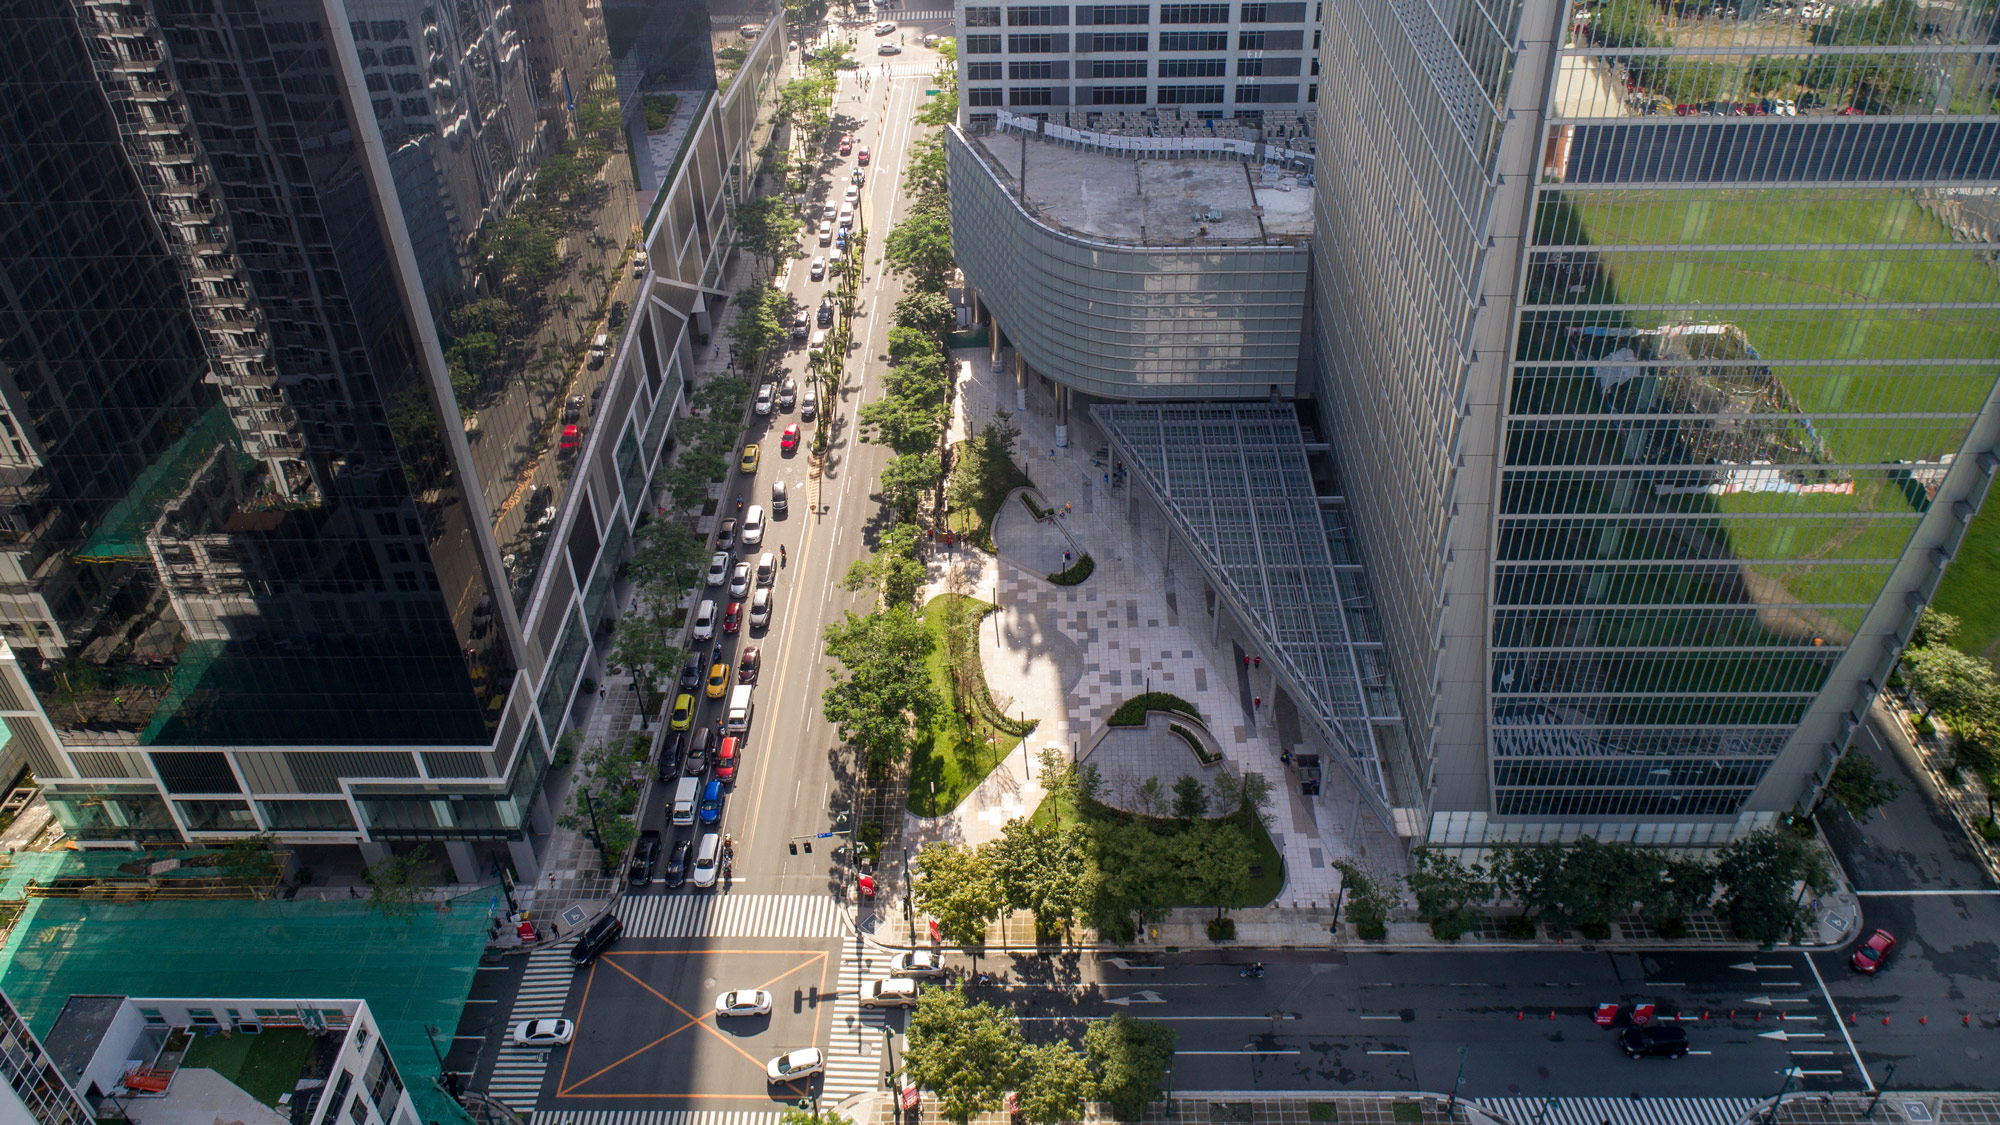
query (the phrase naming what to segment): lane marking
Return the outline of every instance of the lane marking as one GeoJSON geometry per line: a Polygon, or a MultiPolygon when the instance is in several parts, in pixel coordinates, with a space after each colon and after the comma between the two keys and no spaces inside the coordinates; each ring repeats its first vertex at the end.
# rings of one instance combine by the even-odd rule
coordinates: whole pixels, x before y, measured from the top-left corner
{"type": "Polygon", "coordinates": [[[1358,1017],[1361,1020],[1400,1021],[1404,1018],[1399,1015],[1362,1015],[1358,1017]]]}
{"type": "Polygon", "coordinates": [[[1407,1050],[1370,1050],[1365,1053],[1372,1056],[1408,1056],[1411,1052],[1407,1050]]]}
{"type": "Polygon", "coordinates": [[[1852,892],[1861,897],[1946,897],[1969,896],[2000,896],[2000,889],[1982,888],[1961,890],[1951,889],[1868,890],[1859,890],[1852,892]]]}
{"type": "MultiPolygon", "coordinates": [[[[1175,1056],[1221,1056],[1240,1057],[1250,1055],[1284,1055],[1295,1056],[1301,1054],[1301,1050],[1264,1050],[1247,1048],[1238,1050],[1224,1051],[1174,1051],[1175,1056]]],[[[1388,1052],[1406,1054],[1409,1052],[1388,1052]]]]}
{"type": "Polygon", "coordinates": [[[1872,1091],[1877,1088],[1870,1073],[1856,1048],[1838,1007],[1831,995],[1815,963],[1809,954],[1800,954],[1815,978],[1852,1057],[1863,1078],[1867,1090],[1872,1091]]]}

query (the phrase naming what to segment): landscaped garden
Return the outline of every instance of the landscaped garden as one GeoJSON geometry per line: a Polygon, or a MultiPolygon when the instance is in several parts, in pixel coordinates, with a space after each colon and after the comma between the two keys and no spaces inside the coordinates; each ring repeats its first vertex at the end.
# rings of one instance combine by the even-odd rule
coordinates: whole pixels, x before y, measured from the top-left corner
{"type": "Polygon", "coordinates": [[[917,733],[911,752],[908,809],[919,816],[947,814],[1009,755],[1035,721],[1000,714],[986,686],[978,652],[978,630],[983,619],[998,609],[991,603],[949,592],[932,600],[925,608],[922,620],[936,641],[925,662],[938,697],[948,705],[936,709],[931,726],[917,733]]]}

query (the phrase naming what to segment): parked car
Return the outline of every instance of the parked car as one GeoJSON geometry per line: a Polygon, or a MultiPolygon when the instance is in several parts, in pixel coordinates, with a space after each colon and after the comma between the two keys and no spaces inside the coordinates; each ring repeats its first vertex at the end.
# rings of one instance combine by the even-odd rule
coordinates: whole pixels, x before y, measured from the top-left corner
{"type": "Polygon", "coordinates": [[[750,646],[742,651],[736,677],[738,684],[754,684],[757,679],[760,663],[760,648],[750,646]]]}
{"type": "Polygon", "coordinates": [[[612,304],[609,311],[609,325],[614,328],[621,326],[625,319],[627,312],[627,303],[622,301],[617,301],[612,304]]]}
{"type": "Polygon", "coordinates": [[[930,951],[913,951],[896,954],[891,963],[891,971],[894,976],[910,978],[941,975],[945,970],[940,954],[930,951]]]}
{"type": "Polygon", "coordinates": [[[581,434],[580,427],[575,424],[569,424],[562,427],[559,449],[565,455],[573,453],[581,443],[581,434]]]}
{"type": "Polygon", "coordinates": [[[583,395],[571,395],[566,399],[563,416],[564,423],[574,423],[580,421],[585,401],[583,395]]]}
{"type": "Polygon", "coordinates": [[[671,714],[671,731],[686,731],[691,727],[696,698],[691,694],[683,693],[677,696],[671,714]]]}
{"type": "Polygon", "coordinates": [[[628,884],[635,887],[641,887],[651,883],[659,853],[661,841],[659,833],[652,829],[641,833],[635,847],[632,859],[628,869],[628,884]]]}
{"type": "Polygon", "coordinates": [[[1856,971],[1871,975],[1879,970],[1898,943],[1898,939],[1884,929],[1877,929],[1857,947],[1851,958],[1850,964],[1856,971]]]}
{"type": "Polygon", "coordinates": [[[573,1037],[574,1026],[571,1020],[557,1018],[526,1020],[515,1025],[509,1038],[517,1046],[532,1048],[546,1048],[570,1043],[573,1037]]]}
{"type": "Polygon", "coordinates": [[[632,262],[632,277],[643,277],[649,263],[647,250],[641,249],[635,252],[632,262]]]}
{"type": "Polygon", "coordinates": [[[726,992],[717,997],[714,1007],[717,1017],[740,1017],[771,1014],[771,993],[763,990],[744,989],[726,992]]]}
{"type": "Polygon", "coordinates": [[[861,1007],[913,1007],[918,999],[919,987],[917,980],[907,978],[890,978],[865,982],[858,999],[861,1007]]]}
{"type": "Polygon", "coordinates": [[[730,566],[731,555],[726,552],[718,552],[712,555],[706,577],[706,585],[711,586],[721,586],[727,579],[730,566]]]}
{"type": "Polygon", "coordinates": [[[805,1048],[776,1057],[767,1064],[767,1080],[772,1084],[788,1082],[822,1073],[826,1066],[824,1054],[818,1048],[805,1048]]]}
{"type": "Polygon", "coordinates": [[[1684,1029],[1676,1025],[1659,1025],[1640,1027],[1628,1027],[1619,1036],[1620,1047],[1630,1058],[1664,1057],[1677,1058],[1687,1055],[1689,1048],[1688,1036],[1684,1029]]]}

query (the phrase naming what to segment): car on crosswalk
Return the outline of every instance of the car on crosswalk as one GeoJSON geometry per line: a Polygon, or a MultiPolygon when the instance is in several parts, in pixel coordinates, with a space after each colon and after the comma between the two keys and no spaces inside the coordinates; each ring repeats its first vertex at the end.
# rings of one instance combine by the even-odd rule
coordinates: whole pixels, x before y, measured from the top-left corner
{"type": "Polygon", "coordinates": [[[523,1021],[513,1027],[510,1038],[516,1046],[535,1048],[551,1047],[570,1043],[573,1037],[574,1025],[569,1019],[554,1018],[550,1019],[536,1019],[523,1021]]]}
{"type": "Polygon", "coordinates": [[[923,977],[940,975],[946,971],[939,953],[928,951],[911,951],[897,954],[892,961],[891,968],[893,975],[899,977],[923,977]]]}
{"type": "Polygon", "coordinates": [[[718,1017],[739,1017],[771,1014],[772,1006],[772,993],[762,990],[743,989],[729,991],[720,995],[715,1002],[715,1012],[718,1017]]]}
{"type": "Polygon", "coordinates": [[[769,1061],[766,1068],[768,1083],[775,1084],[789,1082],[825,1072],[826,1060],[824,1053],[816,1048],[805,1048],[781,1055],[769,1061]]]}
{"type": "Polygon", "coordinates": [[[865,982],[861,990],[858,1001],[861,1007],[910,1007],[916,1004],[919,992],[919,984],[915,979],[897,977],[865,982]]]}

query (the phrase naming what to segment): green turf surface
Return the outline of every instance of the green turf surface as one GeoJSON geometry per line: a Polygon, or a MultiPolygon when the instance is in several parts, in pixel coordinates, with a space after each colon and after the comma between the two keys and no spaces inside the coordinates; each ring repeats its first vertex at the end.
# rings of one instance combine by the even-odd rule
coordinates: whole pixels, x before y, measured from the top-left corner
{"type": "Polygon", "coordinates": [[[310,1039],[302,1028],[278,1028],[251,1035],[244,1034],[196,1036],[183,1061],[184,1066],[212,1069],[267,1106],[275,1107],[280,1097],[293,1091],[309,1051],[310,1039]]]}

